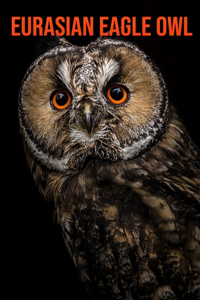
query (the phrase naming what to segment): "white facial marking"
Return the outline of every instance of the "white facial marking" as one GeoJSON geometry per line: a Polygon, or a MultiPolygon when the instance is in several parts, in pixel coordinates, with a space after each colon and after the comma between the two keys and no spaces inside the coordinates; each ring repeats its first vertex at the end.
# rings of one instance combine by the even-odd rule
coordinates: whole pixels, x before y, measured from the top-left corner
{"type": "Polygon", "coordinates": [[[123,149],[124,157],[123,157],[125,160],[133,157],[139,153],[142,149],[146,148],[153,139],[153,137],[152,136],[148,136],[144,139],[140,139],[139,141],[134,141],[132,145],[131,146],[127,146],[124,148],[123,149]]]}
{"type": "Polygon", "coordinates": [[[89,143],[94,142],[98,139],[104,138],[105,139],[109,130],[106,130],[106,127],[104,127],[100,129],[102,130],[97,131],[91,135],[91,138],[88,134],[87,131],[85,131],[82,129],[75,128],[71,129],[70,133],[69,133],[71,138],[73,142],[77,143],[89,143]]]}
{"type": "Polygon", "coordinates": [[[101,90],[113,76],[117,74],[119,70],[119,66],[118,62],[113,59],[110,59],[106,58],[103,65],[101,66],[100,73],[99,77],[100,75],[99,86],[101,90]]]}
{"type": "Polygon", "coordinates": [[[27,143],[28,147],[31,151],[33,155],[45,165],[57,171],[63,171],[67,169],[68,168],[67,163],[68,165],[68,159],[69,158],[65,157],[61,159],[54,158],[43,152],[38,149],[34,142],[27,137],[27,143]]]}
{"type": "Polygon", "coordinates": [[[67,60],[64,61],[66,62],[62,62],[58,67],[58,76],[63,83],[67,86],[70,84],[70,66],[67,60]]]}

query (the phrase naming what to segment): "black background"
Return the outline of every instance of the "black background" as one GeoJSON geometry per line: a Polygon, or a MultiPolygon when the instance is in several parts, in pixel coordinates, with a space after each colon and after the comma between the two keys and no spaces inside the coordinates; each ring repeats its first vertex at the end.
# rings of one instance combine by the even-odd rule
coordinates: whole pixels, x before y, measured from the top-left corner
{"type": "Polygon", "coordinates": [[[70,42],[79,45],[85,45],[98,37],[98,22],[99,16],[116,16],[120,18],[124,16],[136,16],[138,20],[143,16],[151,16],[152,31],[152,37],[139,37],[131,39],[156,62],[162,73],[167,84],[170,99],[177,109],[192,137],[196,144],[200,147],[199,88],[199,47],[197,43],[199,36],[199,27],[198,23],[200,18],[198,1],[142,1],[138,3],[134,1],[125,3],[110,4],[108,12],[108,3],[84,3],[82,8],[79,4],[70,4],[64,1],[60,5],[56,3],[42,9],[33,7],[33,2],[29,8],[11,8],[5,14],[2,30],[5,35],[6,45],[2,44],[3,53],[1,65],[5,67],[5,82],[7,87],[3,87],[5,95],[1,101],[1,113],[3,122],[2,133],[6,134],[5,140],[2,134],[2,149],[6,150],[7,159],[2,158],[2,166],[5,166],[4,176],[5,182],[2,187],[2,191],[7,190],[2,195],[2,202],[6,204],[6,209],[2,208],[3,222],[3,231],[5,238],[4,248],[6,252],[3,263],[6,267],[4,279],[6,279],[7,295],[13,294],[25,299],[30,299],[34,294],[39,299],[54,296],[58,299],[77,299],[81,297],[87,298],[87,294],[77,278],[76,274],[57,227],[53,222],[47,205],[38,193],[28,169],[23,151],[22,142],[19,132],[17,109],[18,95],[21,82],[27,69],[34,59],[38,37],[11,37],[11,16],[40,16],[44,18],[51,15],[54,19],[57,16],[95,16],[95,37],[74,37],[68,38],[70,42]],[[194,33],[192,37],[174,37],[170,36],[160,37],[155,34],[155,19],[160,16],[188,16],[189,31],[194,33]]]}

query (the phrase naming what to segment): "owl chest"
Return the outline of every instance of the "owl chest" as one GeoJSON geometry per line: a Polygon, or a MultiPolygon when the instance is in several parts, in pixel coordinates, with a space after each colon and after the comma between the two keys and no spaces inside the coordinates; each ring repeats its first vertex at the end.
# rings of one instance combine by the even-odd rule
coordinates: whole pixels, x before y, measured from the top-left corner
{"type": "MultiPolygon", "coordinates": [[[[97,251],[101,246],[104,250],[115,246],[118,241],[119,242],[127,241],[125,233],[125,229],[133,231],[133,226],[138,231],[140,226],[148,219],[148,211],[137,196],[127,187],[119,187],[112,185],[102,185],[89,188],[85,190],[77,201],[77,203],[72,212],[70,217],[70,221],[67,221],[69,238],[74,246],[84,243],[89,251],[97,253],[97,251]],[[77,239],[78,243],[73,243],[77,239]]],[[[81,252],[81,249],[77,251],[81,252]]]]}
{"type": "MultiPolygon", "coordinates": [[[[80,278],[93,295],[98,292],[101,297],[106,295],[112,299],[132,299],[132,295],[136,293],[138,282],[138,272],[140,261],[146,254],[149,247],[153,249],[152,238],[154,234],[148,221],[148,211],[140,202],[136,195],[128,187],[104,186],[104,187],[88,190],[87,193],[83,193],[81,198],[71,217],[70,221],[67,221],[63,227],[64,238],[68,249],[75,263],[80,278]]],[[[143,264],[147,263],[144,259],[143,264]]]]}
{"type": "MultiPolygon", "coordinates": [[[[170,286],[171,282],[176,282],[176,293],[181,296],[182,290],[189,295],[190,291],[186,291],[184,280],[186,273],[192,284],[198,273],[192,270],[190,262],[183,246],[180,242],[180,233],[177,229],[178,224],[170,208],[164,200],[158,197],[144,193],[140,188],[141,195],[137,194],[130,186],[117,184],[113,182],[98,182],[93,178],[86,175],[85,180],[76,181],[76,187],[71,195],[76,199],[70,214],[62,209],[60,213],[60,221],[66,245],[76,267],[81,280],[95,299],[133,299],[146,299],[146,295],[152,300],[156,294],[174,295],[170,286]]],[[[69,201],[70,196],[65,199],[69,201]]]]}

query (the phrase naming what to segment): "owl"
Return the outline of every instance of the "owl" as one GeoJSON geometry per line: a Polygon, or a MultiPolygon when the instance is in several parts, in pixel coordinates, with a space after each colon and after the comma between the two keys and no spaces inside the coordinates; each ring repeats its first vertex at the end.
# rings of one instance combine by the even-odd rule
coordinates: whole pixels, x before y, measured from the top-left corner
{"type": "Polygon", "coordinates": [[[194,144],[172,105],[169,101],[166,85],[158,68],[147,55],[131,42],[118,39],[100,37],[85,47],[76,46],[63,39],[56,38],[49,48],[32,63],[23,80],[19,95],[19,122],[28,164],[39,191],[54,207],[58,224],[68,251],[74,263],[80,279],[88,290],[88,299],[115,299],[119,300],[144,299],[154,300],[189,299],[200,299],[200,151],[194,144]]]}

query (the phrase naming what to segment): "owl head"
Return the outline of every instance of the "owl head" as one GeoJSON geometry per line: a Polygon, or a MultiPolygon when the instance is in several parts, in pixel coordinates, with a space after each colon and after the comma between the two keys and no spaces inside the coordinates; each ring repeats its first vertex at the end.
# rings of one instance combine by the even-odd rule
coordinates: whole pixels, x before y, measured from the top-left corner
{"type": "Polygon", "coordinates": [[[150,59],[136,46],[129,42],[107,38],[100,38],[84,47],[75,46],[64,40],[60,40],[55,46],[38,57],[29,68],[22,82],[19,97],[19,112],[20,126],[25,145],[33,158],[41,165],[55,172],[64,172],[71,169],[80,170],[92,161],[115,161],[132,159],[143,154],[143,152],[148,150],[159,140],[165,129],[169,113],[169,106],[167,93],[164,81],[158,69],[150,59]]]}

